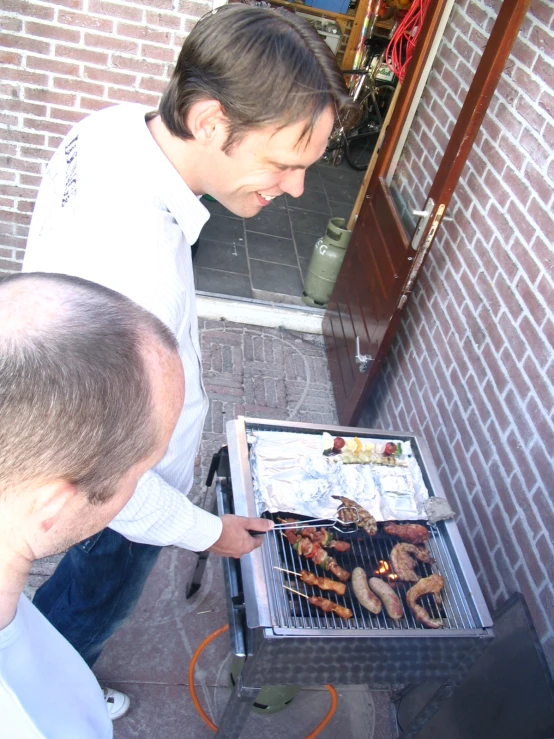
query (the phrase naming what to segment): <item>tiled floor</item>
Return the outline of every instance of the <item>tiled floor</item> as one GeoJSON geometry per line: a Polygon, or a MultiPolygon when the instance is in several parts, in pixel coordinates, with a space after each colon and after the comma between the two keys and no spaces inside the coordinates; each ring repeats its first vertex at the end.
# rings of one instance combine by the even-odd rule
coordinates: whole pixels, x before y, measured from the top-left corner
{"type": "Polygon", "coordinates": [[[195,260],[196,286],[199,291],[224,295],[302,305],[301,297],[304,280],[315,242],[324,232],[330,216],[336,216],[348,219],[363,178],[363,172],[356,172],[344,161],[338,168],[319,163],[307,171],[305,191],[299,199],[286,195],[278,198],[251,219],[239,219],[216,202],[202,201],[213,214],[200,236],[200,245],[195,260]]]}
{"type": "MultiPolygon", "coordinates": [[[[158,560],[133,616],[111,637],[94,670],[101,681],[127,692],[132,699],[130,712],[114,724],[115,739],[206,739],[215,736],[198,715],[189,693],[188,668],[192,655],[204,638],[227,622],[227,616],[221,558],[210,557],[200,591],[190,600],[185,599],[185,589],[195,563],[195,555],[185,550],[167,546],[158,560]]],[[[210,509],[213,493],[204,486],[211,455],[225,441],[225,422],[240,414],[254,417],[336,424],[336,414],[322,337],[280,330],[215,321],[199,321],[205,385],[210,398],[210,410],[206,420],[191,500],[210,509]]],[[[389,693],[370,691],[365,685],[341,685],[337,674],[338,707],[334,716],[319,736],[323,739],[392,739],[389,693]]],[[[329,708],[329,693],[318,684],[302,690],[286,710],[270,716],[250,715],[241,739],[303,737],[315,729],[329,708]]],[[[229,696],[228,678],[231,656],[229,638],[226,633],[206,648],[197,666],[194,679],[199,699],[210,717],[216,724],[229,696]]],[[[59,556],[35,563],[27,592],[29,596],[52,571],[59,556]]]]}

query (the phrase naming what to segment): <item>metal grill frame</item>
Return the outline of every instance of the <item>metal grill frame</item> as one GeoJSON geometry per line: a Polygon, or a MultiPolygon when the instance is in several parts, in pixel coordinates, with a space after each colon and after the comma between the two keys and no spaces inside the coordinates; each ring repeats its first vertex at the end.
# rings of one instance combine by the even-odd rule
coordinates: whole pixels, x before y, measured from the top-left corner
{"type": "MultiPolygon", "coordinates": [[[[468,632],[477,635],[484,629],[492,626],[492,620],[457,527],[455,521],[445,521],[435,526],[430,544],[431,553],[438,563],[434,571],[438,571],[447,581],[445,602],[449,609],[449,628],[437,629],[443,633],[451,630],[457,634],[468,632]]],[[[261,548],[241,558],[247,622],[249,627],[272,627],[277,635],[313,633],[319,629],[311,624],[309,629],[285,625],[277,601],[281,599],[274,590],[275,576],[272,564],[278,564],[274,545],[272,550],[273,534],[265,537],[261,548]]],[[[234,504],[236,515],[258,516],[254,496],[247,436],[252,430],[287,431],[320,434],[326,431],[335,436],[353,435],[353,428],[300,423],[271,421],[240,417],[226,425],[234,504]]],[[[430,496],[445,497],[429,448],[421,437],[401,431],[355,428],[355,434],[362,437],[410,441],[413,453],[417,461],[430,496]]],[[[422,631],[428,634],[432,630],[410,623],[411,614],[403,619],[403,627],[394,627],[392,622],[378,629],[375,621],[362,620],[362,627],[350,625],[339,629],[342,635],[358,635],[364,631],[377,632],[381,631],[398,633],[404,630],[409,634],[422,631]]],[[[327,622],[321,632],[330,633],[327,622]]],[[[434,611],[434,604],[429,604],[430,612],[434,611]]]]}

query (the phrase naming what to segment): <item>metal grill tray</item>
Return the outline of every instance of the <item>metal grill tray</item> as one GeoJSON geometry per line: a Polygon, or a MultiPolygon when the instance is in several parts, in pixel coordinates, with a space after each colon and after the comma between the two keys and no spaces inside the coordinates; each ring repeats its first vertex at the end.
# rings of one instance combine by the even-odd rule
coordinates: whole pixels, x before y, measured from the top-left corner
{"type": "MultiPolygon", "coordinates": [[[[279,567],[292,571],[307,570],[317,575],[331,575],[315,565],[312,561],[297,554],[278,530],[267,536],[265,564],[270,596],[270,610],[274,627],[288,629],[307,629],[356,630],[362,629],[383,630],[428,630],[416,620],[405,601],[405,594],[414,583],[405,583],[395,579],[390,582],[401,600],[405,616],[397,621],[388,617],[384,609],[377,615],[372,614],[361,606],[354,595],[349,580],[345,596],[340,596],[308,586],[299,579],[274,568],[279,567]],[[307,600],[286,590],[282,585],[288,585],[307,595],[321,595],[339,604],[349,607],[353,612],[353,618],[345,620],[310,605],[307,600]]],[[[477,625],[469,607],[449,552],[440,533],[439,526],[428,527],[432,537],[426,546],[435,561],[432,565],[418,563],[416,570],[421,577],[426,577],[435,572],[443,576],[446,584],[442,592],[443,605],[439,608],[432,596],[425,596],[419,600],[433,618],[440,618],[444,624],[442,631],[450,629],[474,629],[477,625]]],[[[382,563],[389,563],[391,548],[400,541],[380,531],[374,538],[361,531],[351,534],[338,535],[333,531],[333,537],[351,543],[351,549],[344,553],[328,550],[340,566],[350,572],[356,567],[361,567],[369,577],[378,576],[376,571],[382,563]]],[[[272,517],[275,521],[279,515],[272,517]]]]}
{"type": "MultiPolygon", "coordinates": [[[[419,564],[422,577],[434,571],[440,573],[446,580],[443,609],[439,616],[445,620],[445,628],[433,630],[416,624],[410,612],[397,624],[385,616],[374,617],[368,612],[363,613],[356,601],[351,607],[356,616],[351,621],[338,624],[339,620],[321,613],[320,622],[315,627],[313,609],[305,606],[303,614],[295,596],[296,609],[277,607],[275,583],[283,590],[280,578],[275,577],[274,564],[298,571],[302,567],[309,569],[304,558],[300,558],[289,548],[288,558],[279,553],[274,533],[264,536],[262,547],[241,558],[241,566],[247,623],[250,628],[263,627],[272,628],[276,634],[313,635],[318,632],[350,638],[363,632],[377,636],[425,635],[430,638],[447,634],[460,636],[492,626],[492,621],[455,521],[445,521],[432,527],[432,536],[428,546],[436,562],[431,571],[419,564]]],[[[257,517],[253,490],[247,436],[254,430],[291,431],[320,434],[326,431],[335,436],[356,435],[360,437],[410,441],[430,497],[445,497],[440,480],[429,449],[424,439],[413,434],[395,430],[367,429],[239,418],[226,425],[235,514],[257,517]]],[[[356,543],[351,557],[370,574],[372,570],[366,561],[389,560],[388,556],[378,556],[383,541],[379,534],[373,543],[367,538],[356,543]]],[[[422,598],[421,603],[437,616],[435,605],[427,603],[422,598]]],[[[340,565],[347,561],[339,555],[335,557],[340,565]]],[[[390,539],[385,554],[397,540],[390,539]]]]}

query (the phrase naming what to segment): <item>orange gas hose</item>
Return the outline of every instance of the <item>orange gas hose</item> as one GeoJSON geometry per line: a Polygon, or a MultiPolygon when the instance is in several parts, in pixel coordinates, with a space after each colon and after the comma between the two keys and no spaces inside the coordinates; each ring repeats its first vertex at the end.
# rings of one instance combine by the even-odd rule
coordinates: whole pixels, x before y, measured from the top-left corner
{"type": "MultiPolygon", "coordinates": [[[[189,688],[192,700],[199,714],[206,724],[215,732],[218,728],[207,715],[199,702],[194,685],[194,670],[199,657],[205,647],[219,636],[229,630],[229,626],[225,625],[215,631],[203,640],[194,653],[189,666],[188,674],[189,688]]],[[[335,689],[329,685],[325,685],[331,696],[331,705],[326,715],[314,731],[305,737],[305,739],[315,739],[329,722],[333,716],[335,712],[337,704],[337,694],[335,689]]]]}

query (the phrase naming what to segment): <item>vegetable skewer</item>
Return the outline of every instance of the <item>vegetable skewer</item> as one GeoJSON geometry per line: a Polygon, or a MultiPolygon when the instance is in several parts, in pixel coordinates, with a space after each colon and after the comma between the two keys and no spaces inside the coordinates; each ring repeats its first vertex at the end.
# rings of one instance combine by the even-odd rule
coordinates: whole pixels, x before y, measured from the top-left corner
{"type": "Polygon", "coordinates": [[[281,532],[287,539],[295,551],[300,555],[304,556],[308,559],[313,559],[314,563],[323,569],[332,572],[337,578],[343,582],[349,581],[351,573],[340,567],[334,558],[329,556],[325,550],[317,543],[312,542],[309,538],[299,536],[291,530],[281,532]]]}
{"type": "Polygon", "coordinates": [[[327,613],[334,612],[341,618],[348,619],[352,618],[353,614],[351,610],[345,607],[335,603],[325,598],[313,596],[308,596],[285,585],[283,585],[284,588],[298,595],[307,599],[311,605],[319,608],[327,613]]]}
{"type": "Polygon", "coordinates": [[[341,596],[345,595],[346,587],[345,583],[335,581],[330,578],[318,576],[310,572],[303,569],[299,573],[291,571],[275,566],[274,568],[292,575],[300,579],[305,583],[319,588],[323,590],[334,592],[341,596]]]}
{"type": "Polygon", "coordinates": [[[278,520],[283,523],[298,524],[296,528],[287,529],[293,531],[296,535],[305,537],[325,548],[331,548],[341,552],[345,552],[351,549],[351,545],[347,542],[335,539],[329,531],[322,527],[318,530],[314,527],[303,526],[301,521],[289,518],[279,518],[278,520]]]}

